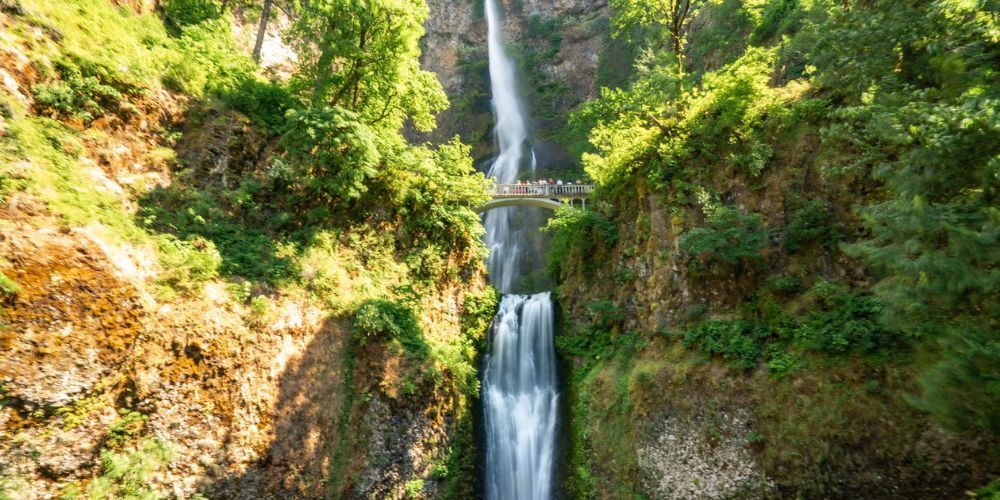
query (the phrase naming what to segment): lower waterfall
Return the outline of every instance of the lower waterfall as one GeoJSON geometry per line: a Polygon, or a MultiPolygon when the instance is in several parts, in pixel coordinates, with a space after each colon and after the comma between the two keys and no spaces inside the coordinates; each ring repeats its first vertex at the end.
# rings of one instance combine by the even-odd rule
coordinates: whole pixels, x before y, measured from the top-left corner
{"type": "Polygon", "coordinates": [[[553,309],[549,292],[530,295],[505,295],[495,320],[483,378],[483,399],[486,434],[486,497],[493,499],[543,499],[551,497],[557,408],[556,361],[553,343],[553,309]]]}

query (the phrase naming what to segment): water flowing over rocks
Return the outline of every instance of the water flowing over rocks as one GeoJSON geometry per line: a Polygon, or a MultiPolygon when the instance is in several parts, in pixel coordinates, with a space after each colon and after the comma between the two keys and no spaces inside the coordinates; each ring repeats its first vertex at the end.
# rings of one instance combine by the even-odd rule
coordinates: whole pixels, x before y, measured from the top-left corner
{"type": "Polygon", "coordinates": [[[530,296],[508,295],[504,297],[494,323],[494,331],[483,377],[483,403],[485,410],[486,446],[486,492],[489,499],[545,499],[551,496],[555,447],[555,434],[559,399],[556,384],[556,360],[553,345],[553,310],[551,298],[548,292],[530,296]]]}
{"type": "MultiPolygon", "coordinates": [[[[505,207],[489,211],[485,216],[486,244],[490,251],[488,262],[490,280],[499,291],[505,294],[493,322],[482,381],[485,435],[485,494],[488,499],[545,500],[552,496],[558,400],[553,340],[554,330],[553,304],[549,292],[527,295],[509,295],[525,275],[521,265],[531,252],[524,240],[527,234],[537,232],[538,220],[524,216],[526,207],[505,207]]],[[[486,0],[484,6],[489,28],[488,39],[489,69],[493,110],[496,118],[495,137],[498,151],[486,175],[503,183],[514,182],[527,158],[531,169],[535,168],[535,152],[526,146],[529,137],[524,105],[517,86],[515,61],[507,54],[501,25],[505,20],[497,0],[486,0]]]]}

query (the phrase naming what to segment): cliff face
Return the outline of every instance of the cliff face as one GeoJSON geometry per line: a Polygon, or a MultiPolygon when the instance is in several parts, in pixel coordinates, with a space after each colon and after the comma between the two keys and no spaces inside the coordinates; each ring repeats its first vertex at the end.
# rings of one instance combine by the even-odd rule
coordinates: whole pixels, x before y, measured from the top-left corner
{"type": "MultiPolygon", "coordinates": [[[[745,325],[744,336],[759,335],[744,314],[780,323],[784,313],[806,318],[817,308],[819,290],[830,283],[862,285],[869,279],[861,263],[834,249],[814,245],[792,253],[779,248],[763,252],[766,264],[732,271],[723,276],[692,272],[691,260],[679,246],[680,235],[702,223],[700,210],[687,206],[639,181],[613,198],[617,240],[612,244],[597,243],[593,252],[566,259],[557,297],[563,313],[558,348],[566,358],[570,461],[565,485],[571,494],[606,496],[644,495],[653,498],[708,496],[761,498],[824,495],[840,497],[953,496],[988,483],[1000,468],[993,451],[997,445],[994,437],[945,430],[911,404],[921,363],[920,353],[902,349],[891,354],[831,355],[804,350],[791,353],[760,352],[746,367],[734,367],[730,353],[741,348],[721,330],[730,324],[745,325]],[[726,345],[723,357],[703,352],[692,339],[699,333],[726,345]],[[793,289],[780,289],[782,276],[794,282],[793,289]],[[706,322],[712,326],[696,331],[691,325],[706,322]]],[[[857,184],[812,183],[809,171],[811,140],[807,137],[776,154],[774,171],[750,182],[720,175],[712,186],[742,211],[762,214],[768,227],[780,227],[794,211],[795,197],[805,192],[822,192],[837,202],[825,207],[847,235],[856,222],[849,208],[865,190],[857,184]]],[[[830,328],[843,334],[862,327],[863,319],[832,319],[830,328]]],[[[809,327],[799,327],[784,336],[790,344],[809,327]]]]}
{"type": "MultiPolygon", "coordinates": [[[[504,32],[509,50],[520,64],[519,81],[525,99],[540,167],[571,171],[573,161],[567,153],[568,143],[554,136],[564,127],[569,112],[581,103],[596,96],[599,89],[598,64],[609,51],[607,0],[557,1],[504,1],[504,32]]],[[[439,127],[431,139],[441,140],[457,134],[474,147],[474,157],[481,162],[492,154],[491,137],[492,118],[489,97],[488,64],[486,48],[486,28],[482,3],[459,0],[429,0],[430,14],[425,25],[422,65],[438,75],[453,106],[438,119],[439,127]]]]}
{"type": "MultiPolygon", "coordinates": [[[[450,476],[433,473],[454,454],[475,452],[456,443],[471,440],[470,401],[447,373],[433,379],[416,369],[404,352],[377,343],[360,350],[353,342],[351,324],[301,293],[263,292],[257,303],[267,304],[263,311],[233,297],[231,285],[219,279],[191,294],[172,298],[158,295],[158,282],[169,271],[150,258],[155,249],[114,239],[100,223],[77,227],[54,218],[43,202],[28,193],[19,193],[2,205],[0,251],[3,272],[17,282],[21,291],[0,304],[0,432],[0,491],[15,497],[57,496],[101,474],[101,454],[141,436],[153,436],[170,447],[170,463],[146,479],[148,487],[184,498],[199,491],[232,499],[284,495],[311,497],[404,498],[409,481],[423,480],[413,491],[431,496],[442,496],[447,479],[471,472],[455,467],[450,476]]],[[[485,286],[481,273],[467,283],[445,285],[422,299],[423,325],[428,337],[445,343],[460,338],[464,296],[485,286]]],[[[142,175],[149,181],[170,183],[170,176],[138,166],[128,172],[107,165],[92,172],[106,189],[120,193],[123,205],[132,202],[122,184],[127,176],[142,175]]],[[[112,150],[127,151],[146,167],[151,150],[123,136],[137,131],[128,124],[109,140],[112,150]]],[[[98,150],[84,148],[80,161],[98,163],[98,150]]],[[[235,140],[229,153],[236,157],[242,142],[235,140]]]]}
{"type": "MultiPolygon", "coordinates": [[[[40,85],[54,85],[53,63],[66,60],[64,33],[77,34],[57,6],[45,11],[26,1],[28,14],[4,7],[0,17],[0,60],[0,464],[0,498],[43,498],[84,494],[103,497],[152,494],[188,498],[198,492],[226,498],[325,497],[350,498],[461,497],[476,488],[475,454],[471,412],[473,392],[448,365],[426,353],[448,352],[451,360],[470,358],[490,316],[489,303],[470,315],[470,301],[486,293],[485,272],[478,258],[446,252],[442,258],[454,276],[414,290],[415,275],[384,235],[396,232],[389,222],[355,225],[348,234],[318,231],[311,243],[295,249],[234,220],[214,193],[236,193],[240,178],[267,166],[275,139],[245,117],[212,103],[163,89],[157,82],[126,96],[91,121],[44,112],[35,97],[40,85]],[[357,303],[398,290],[412,294],[407,306],[418,312],[422,358],[389,339],[359,342],[350,315],[357,303]],[[224,229],[222,234],[178,237],[155,220],[187,213],[195,223],[224,229]],[[247,266],[260,266],[274,280],[248,279],[247,266]],[[239,262],[221,245],[219,235],[238,244],[239,262]]],[[[114,18],[132,30],[151,29],[159,19],[135,17],[100,1],[81,6],[82,14],[114,18]]],[[[127,2],[144,11],[147,2],[127,2]]]]}
{"type": "Polygon", "coordinates": [[[925,348],[913,347],[880,322],[881,306],[868,290],[873,280],[870,269],[846,251],[865,232],[854,208],[878,196],[878,186],[862,175],[823,175],[824,163],[841,154],[820,139],[819,127],[809,121],[786,128],[762,122],[757,130],[771,148],[765,166],[759,173],[725,163],[720,150],[685,157],[675,167],[681,182],[656,182],[642,169],[593,200],[599,210],[579,217],[573,234],[575,249],[560,258],[559,300],[563,315],[557,344],[566,361],[571,454],[565,486],[575,495],[606,497],[642,496],[798,497],[924,497],[955,496],[989,483],[998,471],[995,436],[945,429],[919,409],[917,379],[928,363],[925,348]]]}

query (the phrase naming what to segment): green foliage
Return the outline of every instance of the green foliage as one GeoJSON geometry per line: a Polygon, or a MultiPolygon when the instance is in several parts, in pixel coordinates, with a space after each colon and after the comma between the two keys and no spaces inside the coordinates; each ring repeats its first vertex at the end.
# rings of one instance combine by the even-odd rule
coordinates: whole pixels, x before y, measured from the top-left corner
{"type": "Polygon", "coordinates": [[[987,500],[996,500],[1000,499],[1000,479],[994,479],[991,483],[975,491],[975,496],[971,497],[973,498],[987,500]]]}
{"type": "Polygon", "coordinates": [[[744,214],[735,209],[722,205],[711,210],[707,215],[708,227],[697,227],[686,232],[681,237],[679,243],[680,248],[697,259],[688,265],[706,265],[710,273],[720,273],[728,269],[719,265],[734,266],[738,269],[762,263],[761,249],[768,244],[769,232],[763,228],[762,217],[757,214],[744,214]]]}
{"type": "Polygon", "coordinates": [[[262,295],[254,297],[250,300],[250,310],[253,317],[258,318],[263,318],[271,309],[271,303],[269,298],[262,295]]]}
{"type": "MultiPolygon", "coordinates": [[[[459,250],[479,247],[483,232],[479,216],[469,208],[487,202],[487,179],[473,167],[469,147],[454,138],[432,150],[425,146],[395,149],[385,162],[391,167],[378,172],[378,185],[388,193],[404,224],[406,238],[416,246],[421,245],[424,251],[439,256],[447,255],[447,249],[459,250]]],[[[442,272],[423,272],[424,276],[429,278],[441,276],[442,272]]]]}
{"type": "Polygon", "coordinates": [[[107,437],[107,444],[114,448],[119,448],[131,441],[134,437],[139,435],[145,426],[148,416],[136,411],[125,409],[120,414],[119,419],[114,422],[109,429],[107,437]]]}
{"type": "Polygon", "coordinates": [[[704,74],[700,86],[694,89],[681,126],[686,134],[683,150],[705,156],[708,160],[725,159],[733,160],[751,174],[758,175],[770,157],[770,146],[761,142],[760,130],[766,117],[781,114],[780,100],[768,84],[777,53],[772,49],[752,48],[732,63],[716,71],[704,74]],[[722,154],[728,151],[732,153],[728,158],[722,154]]]}
{"type": "MultiPolygon", "coordinates": [[[[169,188],[153,190],[141,198],[137,218],[145,228],[176,236],[175,241],[165,238],[167,251],[174,245],[179,246],[196,241],[203,241],[196,250],[217,253],[221,260],[216,268],[220,274],[251,279],[263,279],[273,284],[285,283],[299,274],[290,257],[281,252],[282,242],[273,231],[273,225],[281,222],[280,215],[264,211],[252,203],[257,197],[251,194],[253,187],[245,184],[239,190],[220,192],[214,189],[199,190],[179,182],[169,188]]],[[[177,178],[185,180],[190,171],[180,172],[177,178]]],[[[177,259],[184,261],[183,253],[177,259]]]]}
{"type": "Polygon", "coordinates": [[[51,84],[37,84],[32,87],[36,105],[40,112],[50,114],[54,117],[72,117],[88,123],[110,111],[118,111],[127,108],[124,100],[126,96],[139,94],[139,90],[136,86],[126,81],[113,69],[94,61],[82,58],[63,58],[55,62],[55,67],[60,80],[51,84]]]}
{"type": "Polygon", "coordinates": [[[266,127],[269,132],[276,133],[282,130],[285,125],[287,112],[297,105],[297,101],[286,86],[279,82],[274,81],[266,82],[248,75],[247,77],[237,79],[234,86],[221,90],[221,98],[230,108],[242,112],[256,122],[266,127]]]}
{"type": "Polygon", "coordinates": [[[901,340],[898,333],[884,327],[880,322],[883,306],[882,301],[875,297],[843,291],[822,281],[807,293],[816,296],[818,308],[806,316],[794,334],[806,348],[833,353],[858,352],[870,352],[897,347],[901,340]]]}
{"type": "Polygon", "coordinates": [[[5,275],[4,273],[0,272],[0,297],[5,296],[13,296],[19,294],[21,289],[19,284],[12,279],[5,275]]]}
{"type": "Polygon", "coordinates": [[[720,67],[731,62],[740,56],[745,47],[747,34],[756,28],[760,17],[758,3],[741,0],[718,0],[713,2],[707,2],[700,14],[706,24],[690,34],[690,65],[693,72],[700,73],[720,67]]]}
{"type": "Polygon", "coordinates": [[[181,291],[190,292],[198,290],[201,284],[218,276],[221,265],[222,259],[213,242],[196,236],[191,236],[185,240],[181,240],[169,234],[164,234],[157,238],[160,261],[163,270],[158,281],[162,284],[181,291]]]}
{"type": "Polygon", "coordinates": [[[365,345],[369,339],[384,341],[397,340],[411,353],[421,356],[427,355],[429,351],[416,315],[411,307],[393,301],[381,299],[370,299],[358,306],[354,315],[354,336],[359,345],[365,345]]]}
{"type": "Polygon", "coordinates": [[[312,206],[318,205],[345,208],[368,190],[368,181],[375,175],[380,156],[374,131],[361,121],[357,113],[341,108],[322,107],[290,112],[288,127],[279,144],[285,152],[286,160],[294,171],[293,177],[297,182],[294,188],[305,202],[312,206]]]}
{"type": "Polygon", "coordinates": [[[754,323],[742,320],[711,320],[706,321],[687,331],[683,337],[684,347],[694,347],[707,354],[720,354],[733,368],[742,369],[749,369],[755,367],[762,352],[762,343],[772,332],[754,323]]]}
{"type": "Polygon", "coordinates": [[[836,245],[842,236],[831,208],[825,200],[815,199],[808,202],[790,215],[788,223],[784,230],[784,246],[790,252],[797,252],[810,243],[818,243],[827,249],[836,245]]]}
{"type": "Polygon", "coordinates": [[[920,378],[921,396],[915,402],[918,407],[933,412],[942,423],[955,430],[982,429],[995,434],[1000,432],[1000,417],[997,410],[1000,400],[1000,341],[991,333],[977,331],[945,338],[946,357],[920,378]]]}
{"type": "Polygon", "coordinates": [[[582,327],[568,335],[560,335],[555,340],[558,349],[562,354],[584,359],[586,363],[592,364],[601,360],[624,359],[638,351],[644,345],[644,341],[639,335],[621,332],[624,312],[610,301],[600,300],[586,303],[587,317],[582,327]]]}
{"type": "Polygon", "coordinates": [[[701,0],[612,0],[609,4],[612,10],[612,27],[614,36],[635,40],[637,32],[647,36],[657,42],[664,43],[674,42],[677,49],[683,49],[687,26],[696,14],[701,6],[708,2],[701,0]]]}
{"type": "Polygon", "coordinates": [[[987,374],[1000,372],[990,339],[1000,326],[1000,268],[1000,217],[996,176],[1000,156],[1000,86],[995,61],[1000,53],[997,16],[990,15],[987,2],[941,1],[925,6],[881,1],[855,9],[833,10],[813,53],[819,80],[852,105],[836,112],[845,119],[828,134],[829,143],[858,151],[852,170],[870,173],[884,184],[887,197],[864,208],[862,214],[872,237],[849,248],[881,273],[875,289],[884,302],[886,323],[913,336],[931,338],[941,343],[942,362],[923,378],[923,394],[935,403],[928,406],[946,422],[966,421],[996,431],[999,418],[995,387],[987,374]],[[864,53],[866,57],[844,58],[844,46],[864,53]]]}
{"type": "Polygon", "coordinates": [[[571,208],[565,208],[557,211],[555,215],[542,230],[553,234],[547,257],[546,271],[549,276],[557,280],[562,277],[567,270],[562,267],[570,258],[585,263],[592,262],[599,248],[607,248],[613,246],[618,240],[617,226],[602,213],[592,210],[582,210],[571,208]]]}
{"type": "MultiPolygon", "coordinates": [[[[264,85],[258,81],[255,75],[256,66],[250,59],[242,54],[232,38],[229,19],[219,18],[183,27],[176,41],[177,47],[169,56],[170,64],[161,76],[162,84],[173,90],[196,96],[214,93],[222,95],[226,101],[242,106],[251,104],[247,97],[263,97],[256,94],[269,92],[255,87],[264,85]]],[[[270,118],[276,110],[262,108],[249,116],[270,118]]],[[[275,105],[265,100],[262,104],[275,105]]]]}
{"type": "Polygon", "coordinates": [[[475,339],[483,338],[497,310],[500,298],[497,290],[492,287],[487,287],[479,294],[466,294],[464,298],[461,318],[463,334],[475,339]]]}
{"type": "Polygon", "coordinates": [[[753,31],[750,41],[755,44],[760,44],[777,39],[782,36],[797,31],[801,26],[805,13],[801,7],[799,0],[774,0],[765,3],[761,22],[753,31]]]}
{"type": "Polygon", "coordinates": [[[434,74],[420,69],[419,60],[420,51],[419,44],[428,10],[426,2],[381,0],[358,2],[351,0],[331,0],[306,4],[290,31],[289,38],[298,54],[301,67],[298,77],[310,91],[309,99],[315,107],[339,107],[357,114],[355,119],[369,126],[397,132],[407,118],[419,130],[430,130],[435,126],[434,115],[447,106],[447,99],[434,74]]]}
{"type": "Polygon", "coordinates": [[[187,26],[196,25],[205,21],[217,19],[221,16],[222,12],[219,4],[214,0],[164,0],[161,4],[167,23],[176,29],[181,29],[187,26]]]}
{"type": "Polygon", "coordinates": [[[562,26],[565,21],[558,17],[543,17],[536,14],[527,17],[523,38],[524,42],[508,44],[507,49],[512,59],[517,62],[525,89],[525,98],[533,111],[533,115],[546,120],[558,120],[565,107],[565,97],[570,88],[563,79],[555,78],[541,69],[547,66],[554,64],[561,48],[562,38],[562,26]]]}
{"type": "Polygon", "coordinates": [[[627,283],[634,281],[638,278],[638,274],[632,269],[626,266],[622,265],[616,270],[615,276],[617,281],[622,284],[627,283]]]}
{"type": "Polygon", "coordinates": [[[767,368],[770,374],[777,378],[781,378],[799,369],[802,365],[801,358],[792,353],[776,351],[767,358],[767,368]]]}
{"type": "Polygon", "coordinates": [[[591,126],[590,137],[595,152],[581,155],[586,172],[599,186],[612,188],[622,185],[634,172],[643,172],[658,184],[694,185],[705,172],[690,169],[687,163],[695,158],[708,164],[730,164],[751,175],[759,175],[770,162],[774,150],[761,138],[761,126],[766,117],[781,117],[785,112],[779,104],[781,100],[769,84],[776,51],[764,49],[751,49],[735,61],[717,71],[703,75],[699,84],[684,95],[683,101],[678,101],[677,92],[669,90],[676,85],[670,55],[649,53],[639,62],[636,79],[627,89],[603,90],[600,99],[588,103],[575,113],[572,122],[579,126],[591,126]]]}
{"type": "Polygon", "coordinates": [[[148,499],[167,498],[167,493],[154,489],[149,484],[153,474],[172,461],[174,453],[166,443],[157,439],[146,438],[135,447],[119,453],[105,449],[101,451],[100,457],[102,468],[101,475],[89,483],[86,490],[87,497],[92,499],[115,498],[138,499],[148,499]]]}
{"type": "Polygon", "coordinates": [[[408,498],[419,498],[424,488],[425,484],[423,479],[419,478],[408,481],[405,485],[405,491],[408,498]]]}

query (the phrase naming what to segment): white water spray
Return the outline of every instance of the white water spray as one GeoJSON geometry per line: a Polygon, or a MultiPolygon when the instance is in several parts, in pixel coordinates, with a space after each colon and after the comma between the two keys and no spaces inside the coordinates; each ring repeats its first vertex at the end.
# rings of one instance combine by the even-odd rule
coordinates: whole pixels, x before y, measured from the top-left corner
{"type": "Polygon", "coordinates": [[[505,295],[494,323],[492,343],[483,379],[483,397],[487,445],[486,464],[486,497],[492,499],[548,499],[551,495],[558,395],[556,386],[555,357],[552,339],[553,327],[552,307],[549,292],[529,296],[519,295],[505,295]]]}
{"type": "MultiPolygon", "coordinates": [[[[514,207],[491,210],[485,217],[486,243],[490,250],[488,265],[491,281],[505,295],[495,318],[483,378],[483,402],[485,414],[486,452],[485,494],[489,500],[543,500],[551,497],[558,399],[553,341],[553,308],[549,292],[527,296],[509,294],[520,273],[520,260],[524,251],[523,234],[511,226],[514,207]]],[[[516,89],[514,64],[504,51],[498,0],[485,0],[485,8],[488,25],[488,46],[492,96],[496,125],[495,131],[498,154],[487,174],[501,183],[512,183],[517,179],[527,138],[526,120],[516,89]]],[[[532,149],[530,166],[533,176],[537,161],[532,149]]]]}
{"type": "MultiPolygon", "coordinates": [[[[488,49],[493,111],[496,119],[495,134],[499,153],[486,174],[500,183],[512,183],[516,180],[522,157],[522,147],[527,138],[527,125],[516,87],[514,62],[507,56],[504,47],[500,13],[495,0],[485,0],[485,10],[488,26],[488,49]]],[[[523,247],[517,242],[522,239],[510,229],[511,208],[502,208],[488,212],[484,224],[486,229],[485,242],[490,251],[488,269],[493,283],[503,293],[509,293],[518,272],[523,247]]]]}

